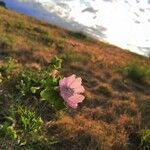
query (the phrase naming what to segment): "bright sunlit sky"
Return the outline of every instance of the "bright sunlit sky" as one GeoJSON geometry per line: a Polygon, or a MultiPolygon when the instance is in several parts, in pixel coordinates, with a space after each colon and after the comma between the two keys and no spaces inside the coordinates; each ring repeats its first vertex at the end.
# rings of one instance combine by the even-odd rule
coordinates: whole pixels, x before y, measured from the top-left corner
{"type": "Polygon", "coordinates": [[[74,30],[81,30],[97,38],[116,45],[129,50],[140,54],[145,55],[150,52],[150,0],[4,0],[9,8],[14,9],[18,11],[50,22],[63,27],[74,30]]]}

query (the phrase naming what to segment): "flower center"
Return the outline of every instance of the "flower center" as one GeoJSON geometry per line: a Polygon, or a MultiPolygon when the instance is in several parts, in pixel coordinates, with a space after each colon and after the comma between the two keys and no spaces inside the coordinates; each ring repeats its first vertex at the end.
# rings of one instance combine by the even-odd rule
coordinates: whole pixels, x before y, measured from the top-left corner
{"type": "Polygon", "coordinates": [[[73,95],[74,94],[74,90],[72,88],[65,86],[64,87],[63,91],[65,94],[66,95],[69,97],[73,95]]]}

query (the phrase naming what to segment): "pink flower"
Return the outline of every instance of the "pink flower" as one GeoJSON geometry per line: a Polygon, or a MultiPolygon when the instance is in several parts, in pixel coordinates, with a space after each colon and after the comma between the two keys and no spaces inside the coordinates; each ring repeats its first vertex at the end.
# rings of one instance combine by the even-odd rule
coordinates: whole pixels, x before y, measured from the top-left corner
{"type": "Polygon", "coordinates": [[[78,79],[74,74],[68,77],[66,77],[59,81],[60,94],[67,104],[72,108],[76,108],[78,107],[78,103],[81,103],[84,99],[85,97],[82,95],[80,94],[83,93],[85,91],[84,87],[80,84],[82,84],[82,80],[79,76],[78,79]]]}

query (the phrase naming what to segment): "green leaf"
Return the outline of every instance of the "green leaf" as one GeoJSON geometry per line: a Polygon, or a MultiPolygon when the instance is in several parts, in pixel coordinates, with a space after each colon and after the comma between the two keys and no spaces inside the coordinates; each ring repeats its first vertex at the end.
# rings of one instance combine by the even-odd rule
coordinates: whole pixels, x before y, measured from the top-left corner
{"type": "Polygon", "coordinates": [[[49,90],[47,88],[43,90],[43,92],[42,90],[40,94],[43,99],[47,100],[47,101],[51,99],[51,96],[49,90]]]}
{"type": "Polygon", "coordinates": [[[31,91],[34,95],[37,91],[38,90],[40,89],[40,87],[31,87],[31,91]]]}
{"type": "Polygon", "coordinates": [[[46,100],[51,103],[51,104],[55,109],[60,110],[66,108],[66,107],[63,100],[62,99],[57,91],[53,88],[48,88],[42,91],[41,92],[41,97],[45,99],[46,100]]]}
{"type": "Polygon", "coordinates": [[[57,69],[61,69],[62,59],[59,59],[56,55],[51,61],[51,63],[49,64],[51,64],[53,68],[57,69]]]}
{"type": "Polygon", "coordinates": [[[60,110],[61,110],[66,108],[66,104],[65,106],[63,99],[59,98],[57,98],[54,104],[55,109],[60,110]]]}
{"type": "Polygon", "coordinates": [[[2,125],[0,125],[0,129],[1,133],[2,133],[10,138],[15,140],[17,137],[17,133],[13,126],[9,125],[10,124],[6,122],[2,125]]]}

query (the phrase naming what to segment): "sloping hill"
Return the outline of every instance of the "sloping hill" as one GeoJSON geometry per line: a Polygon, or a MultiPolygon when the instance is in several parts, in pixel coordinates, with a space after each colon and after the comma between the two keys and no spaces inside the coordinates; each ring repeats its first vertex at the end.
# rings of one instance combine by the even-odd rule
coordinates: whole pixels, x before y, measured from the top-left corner
{"type": "MultiPolygon", "coordinates": [[[[150,145],[149,139],[150,139],[150,110],[150,59],[135,54],[106,43],[94,40],[81,33],[69,31],[36,19],[2,8],[0,8],[0,85],[0,149],[36,149],[81,150],[109,150],[132,149],[143,148],[150,145]],[[56,55],[63,60],[61,72],[61,75],[66,76],[73,74],[82,77],[84,86],[86,90],[85,94],[86,98],[79,106],[77,110],[68,109],[59,111],[54,109],[44,101],[40,100],[39,95],[33,94],[29,89],[37,84],[45,77],[45,68],[49,67],[51,59],[56,55]],[[24,117],[25,123],[22,125],[19,119],[24,117]],[[32,118],[26,116],[34,116],[32,118]],[[41,124],[40,119],[43,120],[41,124]],[[38,132],[31,132],[35,130],[38,132]]],[[[47,68],[46,73],[50,73],[47,68]]]]}

